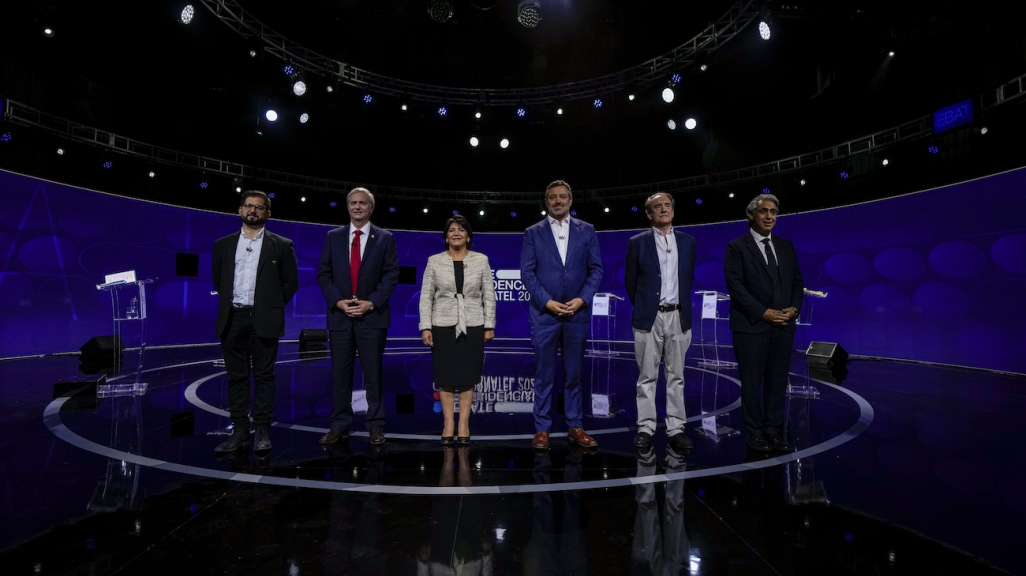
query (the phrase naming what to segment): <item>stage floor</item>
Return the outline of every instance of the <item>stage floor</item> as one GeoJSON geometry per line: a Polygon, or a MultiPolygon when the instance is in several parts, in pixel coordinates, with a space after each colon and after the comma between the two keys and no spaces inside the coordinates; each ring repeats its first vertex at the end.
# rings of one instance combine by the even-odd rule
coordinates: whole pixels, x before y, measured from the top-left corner
{"type": "MultiPolygon", "coordinates": [[[[271,452],[217,458],[213,452],[228,426],[225,380],[217,346],[147,350],[140,381],[147,383],[146,393],[89,400],[53,397],[54,382],[81,374],[76,357],[44,357],[0,362],[4,394],[0,409],[0,481],[4,521],[0,525],[0,562],[6,574],[148,573],[309,574],[577,574],[777,574],[1026,572],[1026,562],[1015,544],[1026,514],[1026,438],[1020,431],[1026,406],[1026,380],[1014,376],[890,362],[855,361],[840,386],[808,374],[803,355],[794,355],[792,384],[814,384],[820,397],[788,399],[788,433],[793,451],[767,457],[746,451],[736,369],[700,367],[702,347],[689,351],[686,391],[692,453],[678,454],[667,447],[662,427],[649,453],[633,450],[635,362],[629,346],[615,345],[585,359],[585,427],[601,444],[591,453],[568,446],[564,434],[554,434],[550,451],[539,453],[530,447],[533,356],[515,343],[498,344],[486,355],[484,390],[475,401],[470,449],[443,449],[438,442],[442,421],[431,393],[431,354],[410,342],[391,342],[386,357],[386,445],[370,448],[358,414],[350,441],[327,450],[318,445],[330,408],[330,364],[323,352],[300,356],[295,345],[281,345],[271,452]],[[591,415],[604,396],[611,409],[591,415]]],[[[137,357],[129,352],[124,370],[110,383],[134,383],[137,357]]],[[[553,432],[566,432],[561,416],[556,417],[553,432]]]]}

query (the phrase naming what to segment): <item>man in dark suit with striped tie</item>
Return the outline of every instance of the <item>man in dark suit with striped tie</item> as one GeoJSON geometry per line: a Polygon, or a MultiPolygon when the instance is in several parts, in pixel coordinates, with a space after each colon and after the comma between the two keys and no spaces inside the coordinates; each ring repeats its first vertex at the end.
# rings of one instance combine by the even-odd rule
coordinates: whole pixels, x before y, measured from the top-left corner
{"type": "Polygon", "coordinates": [[[741,237],[728,243],[724,264],[727,287],[731,298],[729,321],[742,389],[741,396],[742,413],[750,449],[762,452],[789,450],[784,431],[785,396],[798,314],[802,305],[804,285],[795,249],[791,242],[772,233],[778,217],[779,200],[771,194],[762,194],[753,199],[747,207],[749,230],[741,237]]]}

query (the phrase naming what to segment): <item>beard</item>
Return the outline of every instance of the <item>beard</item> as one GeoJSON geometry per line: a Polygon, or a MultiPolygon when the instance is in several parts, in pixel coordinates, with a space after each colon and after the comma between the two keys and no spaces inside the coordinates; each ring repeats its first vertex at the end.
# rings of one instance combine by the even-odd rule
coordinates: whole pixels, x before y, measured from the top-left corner
{"type": "Polygon", "coordinates": [[[267,216],[258,214],[241,215],[241,219],[244,225],[258,228],[263,226],[267,220],[267,216]]]}

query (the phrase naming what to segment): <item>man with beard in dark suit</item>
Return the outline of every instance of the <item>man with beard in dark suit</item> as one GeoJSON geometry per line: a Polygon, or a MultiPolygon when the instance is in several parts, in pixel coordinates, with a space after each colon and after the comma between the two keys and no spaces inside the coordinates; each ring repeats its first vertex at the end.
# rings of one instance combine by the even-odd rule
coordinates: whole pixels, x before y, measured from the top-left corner
{"type": "Polygon", "coordinates": [[[214,245],[212,260],[214,286],[219,295],[217,330],[228,376],[228,391],[233,432],[230,438],[215,448],[216,453],[230,453],[250,444],[250,375],[252,366],[255,409],[253,415],[256,452],[271,449],[269,430],[272,421],[275,390],[274,370],[280,337],[285,335],[285,307],[298,289],[298,267],[293,241],[266,230],[265,225],[271,214],[271,200],[264,192],[252,190],[241,193],[239,212],[243,224],[242,230],[217,240],[214,245]]]}

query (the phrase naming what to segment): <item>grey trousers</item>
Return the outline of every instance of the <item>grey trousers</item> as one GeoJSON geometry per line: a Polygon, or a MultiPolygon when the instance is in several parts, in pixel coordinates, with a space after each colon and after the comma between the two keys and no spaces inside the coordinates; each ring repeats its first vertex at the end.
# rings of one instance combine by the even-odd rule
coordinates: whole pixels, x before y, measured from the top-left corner
{"type": "Polygon", "coordinates": [[[680,317],[677,311],[658,313],[651,331],[633,329],[635,353],[639,369],[639,376],[636,387],[636,393],[639,431],[654,435],[657,421],[657,414],[655,398],[660,363],[665,364],[666,386],[666,420],[667,436],[673,436],[683,431],[686,420],[684,392],[684,359],[692,339],[692,330],[682,331],[680,323],[680,317]]]}

